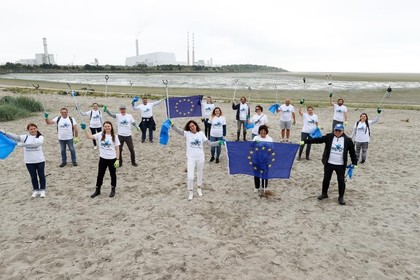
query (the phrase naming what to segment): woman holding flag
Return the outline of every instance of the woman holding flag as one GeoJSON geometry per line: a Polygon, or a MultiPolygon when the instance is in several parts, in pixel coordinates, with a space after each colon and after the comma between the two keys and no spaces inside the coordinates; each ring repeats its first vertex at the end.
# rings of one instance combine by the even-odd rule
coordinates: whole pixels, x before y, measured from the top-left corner
{"type": "MultiPolygon", "coordinates": [[[[314,108],[311,106],[307,106],[307,113],[302,113],[303,99],[298,110],[299,115],[303,117],[303,125],[301,135],[301,141],[304,141],[308,139],[313,131],[318,128],[318,117],[314,112],[314,108]]],[[[306,160],[310,160],[311,143],[307,143],[306,154],[306,160]]],[[[298,161],[300,161],[304,149],[304,145],[301,145],[299,149],[298,161]]]]}
{"type": "Polygon", "coordinates": [[[31,123],[27,125],[28,134],[22,135],[18,135],[11,133],[6,133],[3,129],[0,132],[9,138],[17,142],[19,146],[24,148],[24,160],[29,173],[31,177],[33,192],[30,198],[34,198],[39,196],[44,199],[46,195],[46,188],[45,165],[45,158],[43,152],[42,146],[44,141],[44,136],[39,132],[36,124],[31,123]]]}
{"type": "Polygon", "coordinates": [[[193,190],[194,172],[197,168],[197,193],[199,196],[203,196],[202,188],[203,174],[204,162],[205,160],[203,147],[205,143],[213,147],[220,146],[218,145],[224,144],[224,140],[220,140],[216,142],[210,142],[205,135],[200,129],[199,125],[193,120],[188,121],[183,130],[179,128],[172,124],[174,131],[181,135],[185,137],[186,141],[187,167],[187,185],[189,193],[188,196],[188,200],[193,200],[193,190]]]}
{"type": "MultiPolygon", "coordinates": [[[[223,140],[223,137],[227,136],[226,135],[226,120],[220,108],[216,107],[213,111],[211,115],[209,122],[211,126],[210,133],[210,141],[214,141],[223,140]]],[[[215,159],[215,152],[216,154],[216,163],[219,163],[219,160],[221,152],[221,147],[220,145],[215,147],[211,147],[211,157],[210,162],[213,162],[215,159]]]]}
{"type": "MultiPolygon", "coordinates": [[[[257,135],[253,137],[253,141],[258,142],[256,143],[263,142],[273,142],[273,140],[268,134],[268,126],[264,124],[258,127],[258,135],[257,135]]],[[[257,176],[254,176],[254,180],[255,186],[254,192],[259,192],[261,183],[262,183],[262,187],[264,191],[268,186],[268,179],[263,179],[257,176]]]]}

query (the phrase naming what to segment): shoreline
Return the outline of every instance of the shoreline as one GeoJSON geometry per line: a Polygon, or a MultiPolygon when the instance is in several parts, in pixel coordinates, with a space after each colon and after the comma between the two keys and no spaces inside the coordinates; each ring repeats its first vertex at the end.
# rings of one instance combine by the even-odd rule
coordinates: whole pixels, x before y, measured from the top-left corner
{"type": "MultiPolygon", "coordinates": [[[[333,99],[344,98],[346,106],[358,108],[376,108],[383,98],[381,108],[394,109],[420,110],[420,89],[404,89],[394,90],[390,98],[384,98],[384,91],[375,89],[347,91],[335,91],[333,99]]],[[[289,97],[296,106],[300,99],[304,98],[307,105],[311,105],[315,107],[320,107],[329,106],[329,101],[328,92],[321,90],[308,91],[302,90],[282,90],[277,93],[278,100],[276,100],[276,93],[272,90],[252,90],[251,94],[246,89],[238,89],[236,93],[236,99],[238,100],[240,96],[251,97],[251,103],[273,103],[277,102],[281,103],[285,99],[289,97]]],[[[40,84],[40,93],[49,94],[64,94],[68,91],[68,87],[66,83],[43,81],[36,81],[13,79],[5,79],[0,77],[0,90],[16,93],[29,93],[34,94],[38,93],[31,84],[40,84]]],[[[129,98],[146,95],[153,99],[160,99],[166,97],[165,87],[119,86],[111,86],[107,85],[107,95],[115,97],[129,98]]],[[[233,95],[233,89],[216,89],[208,88],[204,89],[190,88],[169,88],[169,96],[187,96],[199,94],[205,96],[209,96],[221,102],[231,102],[233,95]]],[[[89,85],[81,83],[77,84],[71,84],[73,90],[79,91],[81,95],[96,97],[102,97],[105,93],[105,85],[96,85],[90,88],[96,89],[93,94],[86,94],[86,90],[89,85]]]]}

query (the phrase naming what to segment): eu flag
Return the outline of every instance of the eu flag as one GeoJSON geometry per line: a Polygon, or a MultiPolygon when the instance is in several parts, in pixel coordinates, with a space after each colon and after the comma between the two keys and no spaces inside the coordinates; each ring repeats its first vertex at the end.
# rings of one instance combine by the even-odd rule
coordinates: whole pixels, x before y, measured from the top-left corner
{"type": "Polygon", "coordinates": [[[169,113],[168,117],[172,118],[189,117],[198,117],[202,116],[201,103],[203,96],[201,95],[195,95],[197,96],[181,97],[173,97],[166,99],[167,111],[169,113]]]}
{"type": "Polygon", "coordinates": [[[288,179],[289,177],[296,153],[299,148],[298,144],[268,142],[236,142],[230,141],[226,143],[230,174],[243,174],[255,176],[265,179],[277,178],[288,179]]]}

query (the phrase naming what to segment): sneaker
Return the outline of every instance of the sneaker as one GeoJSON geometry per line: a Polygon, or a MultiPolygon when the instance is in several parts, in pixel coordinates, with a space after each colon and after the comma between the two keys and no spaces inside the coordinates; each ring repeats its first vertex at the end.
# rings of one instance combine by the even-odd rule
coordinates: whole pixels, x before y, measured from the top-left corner
{"type": "Polygon", "coordinates": [[[328,195],[326,194],[322,194],[317,197],[318,200],[322,200],[328,198],[328,195]]]}
{"type": "Polygon", "coordinates": [[[310,158],[308,157],[306,157],[306,160],[310,160],[310,158]]]}
{"type": "Polygon", "coordinates": [[[217,159],[216,157],[216,159],[215,163],[219,163],[220,162],[218,157],[217,159]]]}
{"type": "Polygon", "coordinates": [[[300,161],[301,160],[301,156],[298,156],[297,161],[300,161]]]}
{"type": "Polygon", "coordinates": [[[188,200],[192,200],[193,198],[193,191],[189,191],[188,200]]]}
{"type": "Polygon", "coordinates": [[[134,162],[134,163],[131,164],[135,167],[139,166],[138,165],[138,164],[134,162]]]}
{"type": "Polygon", "coordinates": [[[254,188],[254,193],[258,193],[260,190],[260,188],[254,188]]]}
{"type": "Polygon", "coordinates": [[[45,190],[41,190],[40,192],[40,196],[41,198],[45,198],[46,196],[46,191],[45,190]]]}
{"type": "Polygon", "coordinates": [[[73,162],[72,165],[74,166],[78,166],[77,162],[73,162]]]}
{"type": "Polygon", "coordinates": [[[98,149],[97,148],[97,146],[94,146],[94,150],[98,149]]]}
{"type": "Polygon", "coordinates": [[[361,162],[361,164],[365,163],[365,162],[364,158],[363,160],[361,160],[360,164],[361,162]]]}
{"type": "Polygon", "coordinates": [[[211,157],[210,162],[212,162],[216,159],[214,157],[211,157]]]}
{"type": "Polygon", "coordinates": [[[59,167],[63,167],[66,166],[66,163],[61,163],[59,167]]]}
{"type": "Polygon", "coordinates": [[[197,188],[197,193],[199,196],[203,196],[202,188],[200,187],[197,188]]]}
{"type": "Polygon", "coordinates": [[[34,190],[31,196],[31,198],[35,198],[39,195],[39,191],[35,190],[34,190]]]}

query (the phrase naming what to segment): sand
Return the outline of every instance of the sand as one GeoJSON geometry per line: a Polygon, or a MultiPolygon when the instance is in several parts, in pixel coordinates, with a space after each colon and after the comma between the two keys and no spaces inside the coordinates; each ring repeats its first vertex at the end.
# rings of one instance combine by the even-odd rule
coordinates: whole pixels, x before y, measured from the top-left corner
{"type": "MultiPolygon", "coordinates": [[[[204,171],[203,197],[195,196],[192,201],[187,201],[185,144],[182,136],[172,133],[168,146],[159,146],[157,132],[154,143],[140,143],[140,133],[133,131],[138,167],[129,166],[129,153],[125,148],[123,157],[126,164],[117,171],[118,183],[116,198],[109,198],[110,180],[106,174],[102,195],[91,200],[90,194],[94,191],[97,173],[98,155],[91,142],[81,134],[81,141],[76,147],[79,166],[59,168],[60,157],[55,125],[45,125],[41,113],[26,119],[0,123],[0,129],[24,135],[27,123],[36,122],[45,137],[44,152],[46,157],[47,197],[32,199],[30,178],[23,161],[23,151],[19,147],[8,159],[0,161],[1,181],[0,279],[420,279],[420,249],[419,184],[418,165],[420,128],[417,111],[385,109],[379,123],[373,126],[367,161],[357,169],[353,178],[347,182],[346,207],[337,204],[337,184],[334,176],[330,186],[329,199],[318,201],[323,173],[321,161],[323,145],[313,145],[310,161],[304,160],[294,163],[290,180],[269,180],[269,187],[275,196],[261,198],[253,192],[253,178],[245,175],[228,175],[225,151],[219,164],[209,163],[210,148],[206,149],[206,160],[204,171]]],[[[62,105],[70,108],[70,115],[80,119],[69,96],[33,96],[43,100],[51,116],[57,116],[62,105]]],[[[129,104],[129,99],[80,97],[79,101],[85,110],[93,102],[107,104],[114,112],[121,103],[129,104]]],[[[216,101],[226,115],[229,141],[235,138],[235,116],[229,104],[216,101]]],[[[323,106],[315,108],[325,133],[330,128],[332,115],[331,107],[323,106]]],[[[279,142],[279,116],[268,113],[271,137],[279,142]]],[[[165,118],[163,103],[153,110],[159,128],[165,118]]],[[[292,130],[292,141],[298,143],[303,119],[298,116],[298,123],[292,130]]],[[[349,123],[354,123],[364,108],[349,107],[349,123]]],[[[174,119],[177,126],[183,126],[187,119],[174,119]]],[[[376,109],[367,107],[366,112],[373,118],[376,109]]],[[[128,110],[139,121],[139,113],[128,110]]],[[[1,91],[0,97],[9,94],[1,91]]],[[[262,104],[266,110],[269,104],[262,104]]]]}

